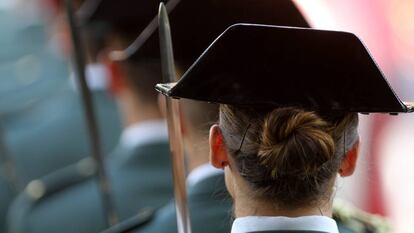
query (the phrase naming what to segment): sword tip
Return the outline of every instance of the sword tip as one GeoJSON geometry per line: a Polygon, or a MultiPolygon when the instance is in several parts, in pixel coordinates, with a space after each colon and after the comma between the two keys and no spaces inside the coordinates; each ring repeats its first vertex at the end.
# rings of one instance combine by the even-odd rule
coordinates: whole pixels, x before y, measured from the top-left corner
{"type": "Polygon", "coordinates": [[[168,18],[168,13],[165,5],[162,1],[159,6],[158,17],[159,15],[159,22],[165,22],[168,18]]]}

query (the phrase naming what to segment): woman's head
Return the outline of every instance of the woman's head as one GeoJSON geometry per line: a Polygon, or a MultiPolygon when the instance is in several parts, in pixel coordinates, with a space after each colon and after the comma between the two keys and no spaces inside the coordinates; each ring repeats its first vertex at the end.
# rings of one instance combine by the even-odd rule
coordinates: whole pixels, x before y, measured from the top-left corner
{"type": "MultiPolygon", "coordinates": [[[[213,164],[224,166],[220,162],[223,153],[227,155],[228,160],[224,159],[230,165],[226,176],[228,182],[235,182],[234,177],[239,177],[247,188],[241,192],[247,192],[254,199],[270,202],[282,208],[299,208],[309,205],[318,205],[320,201],[330,197],[334,179],[341,168],[349,160],[346,156],[349,151],[353,151],[358,141],[357,127],[358,118],[356,113],[340,114],[322,114],[291,107],[286,108],[266,109],[239,107],[228,105],[221,105],[219,125],[212,128],[211,135],[211,147],[213,164]]],[[[353,166],[347,166],[345,175],[352,173],[353,166]]],[[[233,196],[238,191],[228,187],[233,196]]]]}

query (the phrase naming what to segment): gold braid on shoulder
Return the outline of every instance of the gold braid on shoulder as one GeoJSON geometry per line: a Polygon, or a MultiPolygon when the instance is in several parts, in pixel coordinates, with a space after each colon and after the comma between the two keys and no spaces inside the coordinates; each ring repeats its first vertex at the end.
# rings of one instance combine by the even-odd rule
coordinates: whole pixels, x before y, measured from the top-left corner
{"type": "Polygon", "coordinates": [[[373,214],[368,213],[361,210],[349,203],[341,199],[335,198],[333,206],[333,218],[341,225],[347,228],[356,233],[390,233],[391,229],[387,219],[381,216],[373,214]]]}

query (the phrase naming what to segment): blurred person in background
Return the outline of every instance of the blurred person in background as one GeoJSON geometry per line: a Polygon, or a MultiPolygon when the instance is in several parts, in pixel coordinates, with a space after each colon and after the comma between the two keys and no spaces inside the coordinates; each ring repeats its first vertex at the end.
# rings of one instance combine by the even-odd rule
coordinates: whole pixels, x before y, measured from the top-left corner
{"type": "MultiPolygon", "coordinates": [[[[188,201],[191,217],[191,223],[194,232],[210,232],[223,233],[230,232],[231,212],[231,200],[225,188],[224,175],[222,171],[213,167],[209,162],[209,148],[205,146],[208,144],[208,134],[210,126],[218,120],[218,105],[195,101],[185,100],[180,102],[180,106],[182,111],[182,127],[184,143],[189,173],[187,177],[188,201]]],[[[177,221],[175,205],[172,199],[168,204],[156,212],[151,222],[136,230],[136,232],[143,232],[147,233],[152,232],[177,232],[177,221]]]]}
{"type": "MultiPolygon", "coordinates": [[[[56,15],[51,14],[49,19],[44,17],[46,6],[37,1],[16,1],[10,1],[7,9],[0,9],[0,28],[1,32],[0,43],[0,149],[1,182],[0,209],[0,231],[4,233],[4,223],[7,210],[13,196],[22,191],[30,181],[66,166],[88,156],[90,152],[83,114],[78,92],[73,82],[68,80],[67,57],[59,51],[61,43],[56,40],[56,31],[51,31],[56,15]]],[[[104,147],[108,152],[114,146],[119,134],[119,119],[116,108],[110,96],[102,89],[96,91],[94,97],[98,103],[100,129],[106,133],[103,139],[104,147]]],[[[32,190],[33,185],[28,185],[25,190],[32,190]]],[[[36,195],[45,191],[39,190],[36,195]]]]}
{"type": "MultiPolygon", "coordinates": [[[[161,81],[159,54],[159,49],[153,50],[143,56],[121,62],[115,62],[105,59],[105,50],[110,51],[126,47],[157,13],[158,1],[142,3],[134,1],[128,1],[118,4],[118,1],[101,1],[98,6],[85,13],[81,7],[78,12],[79,19],[82,24],[81,33],[87,32],[86,47],[88,51],[97,51],[90,57],[89,61],[105,62],[110,72],[109,86],[106,91],[113,93],[121,113],[121,117],[124,129],[116,147],[107,158],[105,162],[109,179],[112,184],[112,195],[119,220],[123,220],[138,214],[150,212],[166,203],[172,196],[172,187],[167,129],[165,122],[158,108],[157,99],[157,94],[153,88],[157,82],[161,81]],[[105,32],[102,47],[93,47],[97,42],[98,33],[102,33],[101,28],[105,32]]],[[[83,169],[71,169],[71,167],[64,168],[68,171],[63,175],[59,172],[47,175],[35,182],[44,186],[45,192],[34,198],[27,192],[23,193],[13,204],[8,215],[9,232],[98,232],[105,229],[106,225],[104,211],[96,181],[92,176],[83,177],[83,169]],[[68,185],[62,184],[68,181],[68,185]],[[56,186],[61,187],[57,191],[56,186]],[[74,178],[77,182],[73,183],[74,178]]],[[[73,166],[83,167],[82,162],[73,166]]]]}
{"type": "MultiPolygon", "coordinates": [[[[36,148],[35,144],[20,143],[16,145],[11,145],[11,141],[16,134],[20,137],[24,137],[24,132],[29,132],[29,127],[37,127],[19,119],[24,115],[30,115],[31,111],[38,106],[53,93],[62,81],[65,74],[66,66],[61,62],[57,61],[55,56],[47,49],[47,45],[44,22],[40,18],[32,4],[27,4],[27,8],[21,9],[16,7],[17,1],[10,1],[6,8],[0,8],[0,29],[1,33],[0,42],[0,153],[1,186],[0,191],[0,231],[5,231],[4,226],[5,217],[11,199],[23,188],[25,182],[23,177],[33,171],[37,172],[46,166],[50,170],[55,169],[54,164],[44,165],[54,158],[50,156],[46,160],[39,163],[21,164],[18,159],[21,154],[13,154],[14,149],[29,147],[33,152],[36,148]],[[26,12],[21,17],[20,11],[26,12]]],[[[38,139],[39,135],[35,135],[32,140],[38,139]]],[[[35,156],[35,152],[29,154],[35,156]]]]}
{"type": "MultiPolygon", "coordinates": [[[[35,52],[30,52],[26,49],[21,49],[23,54],[17,57],[17,61],[11,61],[3,66],[10,74],[1,77],[9,82],[22,80],[23,85],[17,87],[5,89],[5,97],[1,99],[14,106],[24,102],[25,105],[4,120],[4,141],[10,155],[14,162],[19,187],[23,188],[32,180],[64,167],[90,155],[90,151],[82,107],[74,79],[68,79],[67,61],[69,57],[58,50],[69,40],[59,36],[67,28],[59,19],[64,12],[59,11],[45,22],[45,18],[40,26],[28,26],[14,38],[13,43],[18,43],[13,47],[31,46],[35,52]],[[33,45],[34,41],[38,41],[39,45],[33,45]],[[59,27],[61,31],[53,30],[59,27]],[[46,33],[50,33],[49,37],[46,33]]],[[[100,130],[103,134],[102,141],[104,152],[107,153],[114,147],[120,131],[120,123],[117,109],[111,96],[106,91],[105,83],[108,78],[107,72],[102,66],[91,64],[92,68],[88,70],[89,85],[93,92],[100,130]]],[[[38,8],[45,9],[44,5],[39,5],[38,8]]]]}
{"type": "MultiPolygon", "coordinates": [[[[4,102],[0,102],[0,231],[5,232],[5,222],[7,210],[9,205],[17,191],[16,182],[14,178],[14,167],[10,158],[7,152],[7,149],[4,143],[3,121],[7,113],[10,113],[10,104],[5,104],[4,102]]],[[[12,17],[10,10],[7,5],[0,5],[0,31],[2,36],[0,38],[0,44],[7,47],[10,43],[11,38],[16,30],[13,30],[17,20],[12,17]]],[[[8,74],[4,72],[0,72],[0,80],[2,84],[0,86],[0,94],[3,100],[4,96],[3,94],[5,89],[1,88],[4,85],[9,85],[4,81],[9,81],[3,76],[8,76],[8,74]]],[[[13,56],[8,54],[9,51],[6,51],[2,49],[0,66],[6,62],[13,59],[13,56]]]]}

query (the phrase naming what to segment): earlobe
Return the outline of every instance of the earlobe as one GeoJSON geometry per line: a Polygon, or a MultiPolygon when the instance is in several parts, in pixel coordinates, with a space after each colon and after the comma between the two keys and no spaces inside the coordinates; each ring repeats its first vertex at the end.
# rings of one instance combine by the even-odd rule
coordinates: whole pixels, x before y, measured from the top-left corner
{"type": "Polygon", "coordinates": [[[105,63],[110,73],[110,80],[109,89],[111,92],[112,93],[116,95],[117,94],[126,86],[124,81],[123,78],[122,72],[119,63],[113,61],[108,58],[105,61],[105,63]]]}
{"type": "Polygon", "coordinates": [[[340,176],[343,177],[351,176],[354,172],[356,168],[357,161],[359,153],[359,141],[357,141],[354,145],[352,149],[346,154],[341,163],[341,165],[339,171],[340,176]]]}
{"type": "Polygon", "coordinates": [[[221,130],[217,124],[214,124],[210,129],[210,135],[209,139],[210,147],[210,160],[212,165],[217,168],[222,169],[229,165],[228,155],[227,150],[224,143],[223,136],[221,130]]]}

